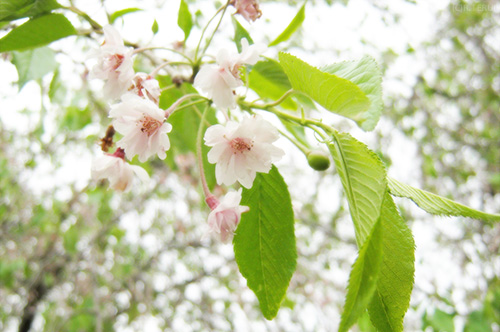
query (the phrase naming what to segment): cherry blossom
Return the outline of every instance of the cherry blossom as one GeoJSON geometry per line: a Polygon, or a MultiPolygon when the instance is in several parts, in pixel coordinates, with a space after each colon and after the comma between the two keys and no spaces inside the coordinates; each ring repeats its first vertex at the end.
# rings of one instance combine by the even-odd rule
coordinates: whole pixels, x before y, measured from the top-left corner
{"type": "Polygon", "coordinates": [[[132,183],[134,173],[143,181],[147,181],[149,177],[146,171],[142,167],[128,164],[124,159],[125,155],[123,149],[119,149],[113,154],[106,154],[94,160],[91,169],[91,177],[96,180],[104,179],[108,180],[111,188],[120,191],[125,191],[129,189],[132,183]]]}
{"type": "Polygon", "coordinates": [[[133,79],[133,86],[131,86],[130,91],[142,97],[147,98],[154,102],[158,105],[161,92],[158,81],[149,75],[145,73],[137,73],[133,79]]]}
{"type": "Polygon", "coordinates": [[[106,97],[113,99],[117,99],[132,86],[132,80],[134,76],[133,63],[131,58],[132,53],[129,49],[125,47],[122,39],[118,32],[112,26],[108,25],[103,27],[105,40],[100,49],[95,55],[98,59],[98,63],[92,68],[91,77],[106,80],[104,87],[104,93],[106,97]]]}
{"type": "Polygon", "coordinates": [[[222,109],[232,108],[236,108],[236,102],[234,96],[234,89],[243,85],[240,75],[240,67],[246,64],[254,65],[258,60],[260,55],[266,50],[266,46],[262,44],[257,44],[249,45],[247,39],[242,39],[242,53],[231,54],[225,49],[221,49],[217,55],[216,60],[216,64],[211,64],[203,66],[196,76],[194,85],[206,93],[208,97],[213,100],[216,106],[222,109]]]}
{"type": "Polygon", "coordinates": [[[208,217],[209,232],[215,235],[223,242],[228,242],[233,236],[235,230],[241,218],[242,213],[249,211],[249,207],[240,205],[242,189],[241,188],[237,191],[230,191],[219,201],[214,195],[210,196],[205,200],[212,210],[208,217]]]}
{"type": "Polygon", "coordinates": [[[228,121],[225,126],[219,124],[209,127],[206,132],[204,137],[206,145],[212,147],[208,154],[208,162],[216,164],[216,179],[218,184],[231,185],[237,181],[246,188],[251,188],[257,172],[268,173],[271,168],[273,162],[279,161],[285,152],[272,144],[279,136],[277,129],[271,124],[258,115],[253,116],[244,118],[240,124],[233,121],[228,121]]]}
{"type": "Polygon", "coordinates": [[[261,17],[262,13],[259,8],[259,5],[257,0],[235,0],[231,1],[231,3],[237,9],[236,14],[239,14],[243,16],[248,22],[253,21],[261,17]]]}
{"type": "Polygon", "coordinates": [[[125,136],[117,142],[118,146],[124,149],[129,159],[137,154],[139,157],[139,161],[144,162],[151,156],[155,154],[162,160],[166,158],[166,152],[170,147],[170,142],[167,134],[171,131],[172,127],[170,123],[164,122],[165,118],[164,112],[151,100],[142,98],[132,93],[128,93],[122,96],[122,102],[111,106],[110,117],[113,118],[113,125],[117,132],[125,136]]]}

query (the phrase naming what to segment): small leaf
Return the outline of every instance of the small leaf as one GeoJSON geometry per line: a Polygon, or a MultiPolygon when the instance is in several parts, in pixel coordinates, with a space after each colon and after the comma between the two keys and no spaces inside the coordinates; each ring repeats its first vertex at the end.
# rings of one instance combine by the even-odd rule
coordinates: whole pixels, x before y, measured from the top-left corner
{"type": "Polygon", "coordinates": [[[75,29],[64,15],[60,14],[51,14],[32,19],[15,28],[2,38],[0,40],[0,52],[3,52],[17,50],[22,50],[39,47],[50,43],[57,40],[77,33],[75,29]]]}
{"type": "Polygon", "coordinates": [[[345,192],[348,200],[352,219],[354,224],[358,247],[362,246],[366,238],[370,233],[376,221],[379,219],[386,190],[386,172],[382,163],[376,154],[370,150],[362,143],[358,141],[348,134],[342,133],[336,133],[333,137],[333,143],[329,143],[329,148],[332,155],[345,192]]]}
{"type": "Polygon", "coordinates": [[[245,38],[248,41],[249,45],[253,44],[253,41],[246,29],[232,16],[232,20],[235,31],[234,41],[236,44],[239,54],[242,50],[241,39],[245,38]]]}
{"type": "Polygon", "coordinates": [[[120,10],[117,11],[111,14],[109,18],[110,24],[113,24],[118,18],[128,14],[140,11],[142,11],[142,9],[133,7],[135,8],[127,8],[120,10]]]}
{"type": "Polygon", "coordinates": [[[16,67],[18,74],[18,83],[19,91],[29,81],[43,78],[44,75],[53,71],[57,68],[57,63],[55,59],[55,53],[48,47],[37,48],[37,49],[20,52],[13,52],[13,63],[16,67]]]}
{"type": "Polygon", "coordinates": [[[377,289],[369,306],[370,319],[379,331],[396,332],[403,331],[403,318],[408,308],[413,287],[415,267],[414,268],[415,258],[415,244],[410,230],[398,212],[393,200],[389,193],[386,193],[381,213],[381,220],[383,237],[382,244],[382,254],[383,258],[380,277],[377,283],[377,289]]]}
{"type": "Polygon", "coordinates": [[[292,20],[285,30],[274,40],[268,45],[270,46],[274,46],[289,39],[293,34],[302,24],[305,18],[305,3],[304,3],[296,15],[292,20]]]}
{"type": "Polygon", "coordinates": [[[429,213],[436,215],[455,216],[460,216],[472,218],[480,220],[497,222],[500,221],[500,215],[496,214],[491,214],[476,210],[451,200],[440,196],[408,185],[391,178],[388,178],[389,187],[391,194],[395,196],[409,198],[422,209],[429,213]]]}
{"type": "Polygon", "coordinates": [[[339,76],[350,81],[358,86],[363,91],[370,101],[370,107],[364,114],[365,120],[361,122],[361,127],[365,130],[369,131],[374,129],[379,119],[383,109],[382,96],[382,74],[375,60],[369,56],[365,56],[361,60],[357,61],[342,62],[340,63],[330,65],[320,69],[322,71],[339,76]]]}
{"type": "Polygon", "coordinates": [[[281,53],[279,55],[280,62],[291,83],[293,88],[306,94],[328,110],[361,123],[366,120],[364,113],[370,108],[370,101],[361,89],[355,84],[345,79],[332,74],[323,72],[316,68],[289,54],[281,53]]]}
{"type": "Polygon", "coordinates": [[[155,19],[151,29],[152,29],[153,34],[157,34],[159,30],[159,28],[157,20],[155,19]]]}
{"type": "Polygon", "coordinates": [[[184,34],[184,40],[185,42],[188,38],[190,34],[193,24],[192,17],[187,4],[185,0],[181,0],[180,6],[178,14],[178,18],[177,23],[179,27],[183,30],[184,34]]]}
{"type": "Polygon", "coordinates": [[[247,280],[248,287],[255,293],[259,301],[261,310],[265,318],[271,320],[276,316],[289,284],[291,278],[295,270],[297,257],[294,230],[294,219],[290,196],[286,184],[274,165],[269,174],[258,173],[251,189],[243,189],[241,205],[250,206],[250,211],[243,214],[233,241],[236,261],[242,274],[247,280]]]}
{"type": "Polygon", "coordinates": [[[362,316],[371,300],[376,289],[382,260],[382,239],[383,237],[379,219],[375,224],[370,235],[367,238],[360,250],[358,257],[352,267],[349,279],[348,290],[339,328],[339,332],[343,332],[348,331],[351,326],[362,316]]]}

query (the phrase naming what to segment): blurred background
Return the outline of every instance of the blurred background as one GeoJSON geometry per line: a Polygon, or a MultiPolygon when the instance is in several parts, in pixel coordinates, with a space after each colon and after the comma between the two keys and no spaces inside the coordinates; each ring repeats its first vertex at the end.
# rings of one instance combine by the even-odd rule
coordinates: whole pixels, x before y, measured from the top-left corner
{"type": "MultiPolygon", "coordinates": [[[[320,173],[311,169],[302,154],[282,138],[279,142],[288,154],[277,165],[290,189],[295,212],[298,264],[281,309],[273,321],[264,320],[256,299],[237,270],[232,247],[203,237],[208,212],[201,191],[194,153],[181,145],[171,150],[167,162],[155,160],[143,165],[152,178],[148,184],[137,182],[128,193],[115,193],[104,183],[90,180],[91,160],[101,154],[98,144],[108,125],[108,102],[102,97],[102,83],[87,77],[93,62],[88,55],[102,43],[102,37],[91,32],[89,23],[69,10],[60,9],[83,36],[67,38],[35,50],[0,54],[0,330],[5,331],[336,331],[340,318],[350,269],[357,252],[352,226],[339,179],[332,168],[320,173]]],[[[358,138],[378,153],[387,165],[389,176],[491,213],[500,213],[500,5],[496,1],[318,0],[307,2],[304,24],[288,41],[268,50],[265,55],[273,58],[279,50],[289,52],[316,66],[373,55],[383,70],[385,111],[375,132],[364,133],[347,120],[332,118],[333,126],[358,138]]],[[[436,217],[425,214],[409,202],[399,201],[401,212],[412,229],[416,243],[416,277],[410,308],[405,319],[405,331],[500,331],[500,226],[469,219],[436,217]]],[[[203,28],[220,4],[209,1],[187,1],[194,20],[194,30],[184,46],[178,44],[185,38],[177,23],[179,1],[59,0],[62,5],[76,7],[104,26],[110,19],[128,43],[140,46],[184,47],[188,55],[196,46],[203,28]]],[[[304,2],[300,1],[261,1],[262,18],[251,24],[236,16],[255,42],[269,43],[287,26],[304,2]]],[[[234,27],[228,14],[207,53],[215,55],[219,47],[233,48],[234,27]]],[[[170,59],[171,54],[157,51],[136,56],[135,69],[150,72],[160,60],[170,59]]],[[[162,72],[164,83],[184,73],[181,67],[162,72]]],[[[367,315],[352,330],[371,331],[367,315]]],[[[12,26],[6,23],[0,27],[0,37],[6,34],[12,26]]],[[[23,18],[10,24],[23,24],[23,18]]]]}

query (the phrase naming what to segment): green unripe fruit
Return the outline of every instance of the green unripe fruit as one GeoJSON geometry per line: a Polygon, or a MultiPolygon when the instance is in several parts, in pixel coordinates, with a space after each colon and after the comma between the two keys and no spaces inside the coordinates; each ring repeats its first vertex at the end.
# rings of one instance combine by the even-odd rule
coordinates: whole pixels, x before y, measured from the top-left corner
{"type": "Polygon", "coordinates": [[[319,171],[323,171],[329,168],[330,164],[330,160],[328,155],[322,151],[320,150],[316,150],[309,152],[307,155],[308,164],[315,170],[319,171]]]}

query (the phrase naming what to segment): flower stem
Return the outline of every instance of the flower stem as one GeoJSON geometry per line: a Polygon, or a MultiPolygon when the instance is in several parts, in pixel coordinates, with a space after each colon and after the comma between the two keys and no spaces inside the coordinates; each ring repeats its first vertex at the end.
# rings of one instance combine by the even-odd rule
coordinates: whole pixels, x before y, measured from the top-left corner
{"type": "MultiPolygon", "coordinates": [[[[213,196],[209,188],[206,180],[205,171],[203,166],[202,145],[202,141],[204,125],[210,107],[211,106],[207,105],[202,114],[199,127],[198,129],[197,140],[196,151],[197,149],[197,160],[200,171],[200,178],[204,194],[207,200],[212,196],[213,196]]],[[[207,203],[208,205],[208,200],[207,203]]]]}
{"type": "Polygon", "coordinates": [[[171,105],[165,112],[165,118],[168,118],[176,109],[180,104],[187,100],[195,97],[203,99],[203,101],[207,101],[208,100],[204,97],[198,94],[187,94],[180,98],[171,105]]]}
{"type": "Polygon", "coordinates": [[[76,14],[81,17],[88,22],[91,26],[93,30],[102,30],[102,26],[97,22],[91,18],[88,14],[73,6],[68,6],[70,7],[61,7],[68,10],[76,14]]]}
{"type": "Polygon", "coordinates": [[[195,63],[198,63],[201,58],[202,57],[198,58],[198,53],[206,31],[208,27],[218,14],[222,11],[223,11],[223,13],[219,22],[217,26],[204,49],[203,52],[204,53],[208,47],[211,41],[221,22],[225,12],[229,3],[229,0],[225,5],[218,9],[216,13],[213,16],[208,22],[205,27],[204,27],[195,51],[195,63]]]}

